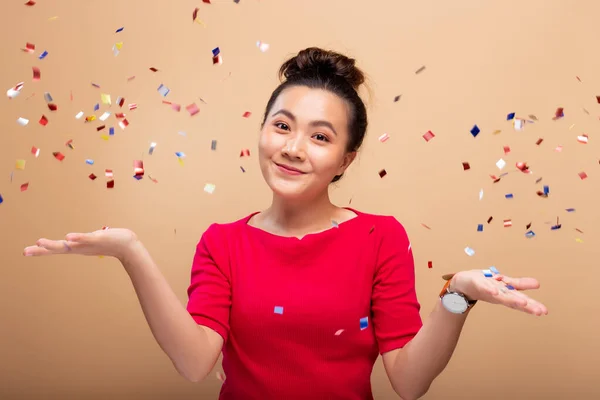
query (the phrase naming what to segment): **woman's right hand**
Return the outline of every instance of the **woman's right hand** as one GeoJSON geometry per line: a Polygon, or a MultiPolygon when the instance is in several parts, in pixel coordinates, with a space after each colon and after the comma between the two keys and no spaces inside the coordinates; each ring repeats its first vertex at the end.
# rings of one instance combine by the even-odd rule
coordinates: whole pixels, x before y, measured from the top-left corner
{"type": "Polygon", "coordinates": [[[29,246],[24,249],[23,255],[28,256],[41,256],[61,254],[75,254],[93,256],[111,256],[123,261],[127,252],[138,240],[136,234],[129,229],[115,228],[109,228],[87,233],[70,233],[66,235],[64,240],[52,240],[41,238],[37,241],[35,246],[29,246]]]}

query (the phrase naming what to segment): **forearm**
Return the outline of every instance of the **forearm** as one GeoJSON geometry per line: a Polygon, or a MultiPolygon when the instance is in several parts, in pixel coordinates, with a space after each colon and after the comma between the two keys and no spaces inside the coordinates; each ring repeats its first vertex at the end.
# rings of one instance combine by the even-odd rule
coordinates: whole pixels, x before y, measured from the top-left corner
{"type": "Polygon", "coordinates": [[[195,381],[203,379],[210,371],[210,367],[203,368],[205,355],[209,352],[209,342],[206,332],[199,327],[181,303],[154,261],[141,243],[136,242],[121,261],[132,282],[144,314],[152,333],[160,347],[170,358],[178,372],[187,379],[195,381]]]}
{"type": "Polygon", "coordinates": [[[434,379],[445,369],[456,347],[468,313],[462,314],[454,314],[446,310],[438,300],[432,312],[424,322],[423,326],[416,336],[399,352],[394,364],[392,375],[394,382],[394,387],[398,389],[404,400],[418,399],[426,393],[434,379]]]}

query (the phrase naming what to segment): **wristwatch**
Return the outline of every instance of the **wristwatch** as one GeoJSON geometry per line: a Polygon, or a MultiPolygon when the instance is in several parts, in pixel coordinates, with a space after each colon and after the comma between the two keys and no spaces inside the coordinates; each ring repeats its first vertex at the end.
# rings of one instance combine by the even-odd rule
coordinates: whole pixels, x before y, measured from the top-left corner
{"type": "Polygon", "coordinates": [[[459,314],[463,314],[473,307],[477,302],[477,300],[471,300],[467,298],[464,294],[458,292],[454,292],[449,290],[449,286],[452,278],[455,274],[448,274],[443,276],[446,281],[445,285],[440,293],[441,302],[445,309],[452,313],[459,314]]]}

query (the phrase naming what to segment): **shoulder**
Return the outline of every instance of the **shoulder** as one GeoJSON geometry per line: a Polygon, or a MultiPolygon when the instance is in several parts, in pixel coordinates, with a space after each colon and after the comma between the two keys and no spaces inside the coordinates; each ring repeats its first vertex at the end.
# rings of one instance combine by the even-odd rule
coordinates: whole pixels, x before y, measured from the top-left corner
{"type": "Polygon", "coordinates": [[[357,214],[358,218],[362,219],[362,224],[366,224],[371,226],[374,234],[377,230],[379,234],[384,236],[391,235],[407,235],[406,231],[403,225],[395,216],[389,215],[374,214],[362,212],[354,209],[350,209],[357,214]]]}
{"type": "Polygon", "coordinates": [[[248,220],[257,212],[255,212],[244,217],[234,221],[217,223],[217,222],[210,224],[204,232],[202,236],[202,240],[211,242],[220,241],[226,239],[231,239],[233,236],[241,234],[247,225],[248,220]]]}

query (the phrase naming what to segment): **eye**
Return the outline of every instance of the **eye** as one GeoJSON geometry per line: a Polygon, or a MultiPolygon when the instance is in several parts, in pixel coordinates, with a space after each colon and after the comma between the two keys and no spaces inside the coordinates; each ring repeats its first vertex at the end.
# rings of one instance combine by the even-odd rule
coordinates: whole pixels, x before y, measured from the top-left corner
{"type": "Polygon", "coordinates": [[[318,133],[313,136],[316,140],[321,141],[323,141],[328,142],[329,140],[327,136],[323,134],[319,133],[318,133]]]}
{"type": "Polygon", "coordinates": [[[286,123],[282,122],[276,122],[274,125],[278,128],[282,130],[288,130],[290,129],[288,125],[286,123]]]}

